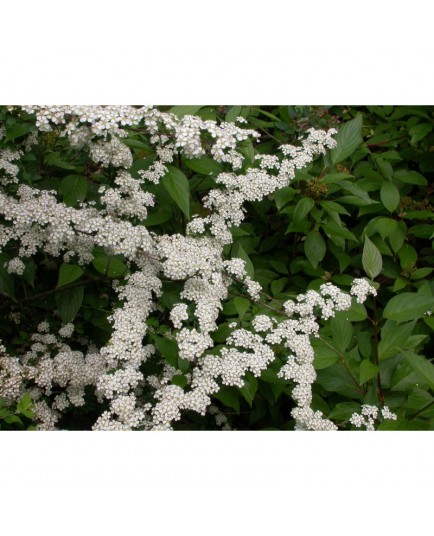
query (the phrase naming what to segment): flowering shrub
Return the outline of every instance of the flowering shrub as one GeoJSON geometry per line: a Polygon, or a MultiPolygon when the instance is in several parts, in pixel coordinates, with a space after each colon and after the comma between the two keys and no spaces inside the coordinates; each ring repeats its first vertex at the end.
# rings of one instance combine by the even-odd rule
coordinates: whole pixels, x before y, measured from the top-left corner
{"type": "MultiPolygon", "coordinates": [[[[375,308],[380,286],[374,280],[387,269],[382,260],[385,247],[372,237],[376,229],[400,258],[405,239],[392,238],[402,222],[392,218],[372,219],[365,230],[360,261],[365,274],[341,275],[351,263],[346,245],[360,242],[342,223],[340,215],[350,215],[343,205],[369,207],[378,203],[341,163],[361,150],[362,115],[336,128],[312,128],[298,120],[294,132],[289,131],[290,121],[265,111],[281,132],[272,134],[266,123],[242,107],[231,107],[222,121],[212,107],[176,107],[172,109],[126,106],[27,106],[3,108],[0,147],[0,201],[1,229],[0,290],[4,296],[0,356],[0,395],[6,408],[13,408],[26,396],[26,410],[37,429],[91,429],[95,430],[240,429],[242,412],[249,414],[248,428],[265,419],[281,428],[304,430],[334,430],[347,427],[373,429],[404,421],[391,411],[402,403],[385,395],[385,372],[380,373],[380,360],[394,357],[396,368],[406,358],[430,387],[432,364],[406,355],[426,338],[411,334],[416,322],[434,305],[431,291],[421,286],[415,295],[417,312],[402,303],[406,293],[395,296],[385,308],[379,348],[378,317],[373,318],[375,353],[363,333],[365,350],[353,345],[353,323],[368,320],[365,302],[375,308]],[[260,227],[283,215],[291,220],[286,233],[296,233],[291,260],[279,247],[283,232],[278,229],[268,234],[260,227]],[[336,279],[320,267],[329,247],[341,273],[336,279]],[[323,200],[329,188],[350,193],[339,200],[323,200]],[[298,274],[313,276],[307,286],[298,274]],[[288,263],[293,277],[288,284],[288,263]],[[303,188],[305,195],[293,202],[303,188]]],[[[379,186],[382,207],[394,213],[401,199],[395,180],[419,185],[415,172],[402,170],[382,184],[365,165],[364,172],[379,186]]],[[[387,158],[377,165],[389,173],[387,158]]]]}

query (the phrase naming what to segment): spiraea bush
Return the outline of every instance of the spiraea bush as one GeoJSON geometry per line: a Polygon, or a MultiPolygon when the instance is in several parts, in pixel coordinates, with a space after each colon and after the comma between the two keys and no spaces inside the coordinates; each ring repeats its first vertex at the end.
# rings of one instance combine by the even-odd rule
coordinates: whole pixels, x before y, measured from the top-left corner
{"type": "Polygon", "coordinates": [[[2,321],[0,328],[0,424],[2,429],[75,430],[245,430],[432,429],[434,370],[431,360],[433,320],[433,243],[434,109],[426,107],[150,106],[7,106],[0,108],[0,282],[2,321]]]}

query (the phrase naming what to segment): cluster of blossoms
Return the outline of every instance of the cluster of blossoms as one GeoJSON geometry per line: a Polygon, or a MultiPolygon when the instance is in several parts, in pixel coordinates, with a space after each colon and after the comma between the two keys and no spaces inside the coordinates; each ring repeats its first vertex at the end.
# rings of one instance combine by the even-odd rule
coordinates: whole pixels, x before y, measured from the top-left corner
{"type": "MultiPolygon", "coordinates": [[[[101,414],[94,426],[94,430],[170,429],[186,410],[214,414],[218,426],[229,429],[227,419],[213,409],[211,397],[224,385],[243,387],[247,372],[259,377],[275,358],[277,348],[283,347],[288,358],[279,375],[296,383],[292,395],[297,404],[292,414],[299,430],[334,430],[336,425],[310,408],[316,375],[313,365],[314,354],[310,339],[319,333],[318,318],[326,320],[351,307],[351,297],[329,283],[283,304],[284,320],[258,315],[252,322],[252,331],[235,328],[220,351],[213,353],[212,335],[229,288],[235,280],[244,286],[251,299],[258,300],[261,286],[249,277],[243,259],[225,259],[224,247],[232,242],[232,227],[240,225],[245,217],[245,202],[259,201],[291,182],[297,171],[336,145],[333,135],[335,130],[323,131],[309,130],[299,146],[283,145],[280,156],[259,155],[259,166],[241,171],[245,158],[236,149],[243,140],[260,138],[258,133],[231,123],[220,123],[188,115],[181,118],[149,107],[117,106],[24,106],[24,112],[36,115],[36,128],[44,133],[58,128],[74,147],[82,147],[96,165],[117,168],[112,186],[100,188],[101,211],[83,202],[80,208],[68,207],[57,200],[56,193],[20,184],[14,196],[0,192],[0,214],[9,224],[0,228],[0,249],[11,242],[19,244],[18,257],[7,262],[9,273],[22,273],[25,259],[40,251],[68,262],[72,257],[83,266],[93,261],[93,250],[97,245],[111,255],[123,254],[128,262],[130,273],[114,287],[122,304],[109,318],[113,332],[108,343],[98,350],[90,341],[82,340],[88,351],[72,350],[63,339],[75,336],[73,324],[64,325],[56,336],[50,333],[48,323],[41,323],[29,351],[17,357],[7,355],[4,348],[0,347],[0,395],[17,400],[25,390],[30,391],[35,403],[35,413],[41,429],[54,429],[64,409],[84,404],[84,387],[93,385],[99,401],[107,400],[109,408],[101,414]],[[203,198],[204,216],[194,216],[187,226],[186,236],[180,234],[156,236],[142,224],[155,200],[145,189],[147,181],[157,184],[167,172],[166,164],[179,153],[193,159],[208,154],[218,162],[224,162],[231,170],[222,172],[215,178],[216,186],[203,198]],[[179,302],[172,306],[170,316],[180,357],[191,362],[191,369],[185,389],[173,383],[172,378],[181,372],[168,366],[152,344],[144,344],[149,328],[146,320],[161,307],[158,300],[162,294],[161,277],[184,283],[179,302]],[[142,129],[156,147],[156,160],[135,179],[128,171],[133,161],[131,150],[122,142],[129,127],[142,129]],[[151,358],[161,360],[162,374],[145,377],[142,366],[151,358]],[[153,402],[145,402],[142,393],[152,393],[153,402]]],[[[11,161],[19,157],[4,151],[0,155],[0,169],[5,171],[5,184],[13,182],[18,173],[11,161]]],[[[351,292],[360,304],[376,290],[365,280],[354,280],[351,292]]]]}
{"type": "MultiPolygon", "coordinates": [[[[0,152],[0,184],[4,186],[8,184],[14,183],[18,183],[18,177],[19,167],[14,162],[19,160],[23,153],[19,151],[14,151],[7,149],[2,149],[0,152]]],[[[0,130],[0,140],[2,135],[0,130]]]]}
{"type": "MultiPolygon", "coordinates": [[[[360,428],[364,427],[368,431],[375,431],[375,422],[379,416],[379,410],[376,406],[368,405],[362,405],[361,410],[361,414],[355,413],[351,416],[350,421],[355,427],[360,428]]],[[[384,406],[381,410],[381,414],[384,419],[393,420],[397,420],[397,415],[390,411],[389,406],[384,406]]]]}

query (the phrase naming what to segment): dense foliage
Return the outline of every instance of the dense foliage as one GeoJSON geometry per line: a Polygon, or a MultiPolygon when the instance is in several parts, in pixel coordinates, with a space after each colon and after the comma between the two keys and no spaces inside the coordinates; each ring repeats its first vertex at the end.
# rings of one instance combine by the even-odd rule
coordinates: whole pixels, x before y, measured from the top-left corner
{"type": "MultiPolygon", "coordinates": [[[[67,354],[78,360],[71,367],[89,366],[80,355],[97,356],[99,348],[110,348],[113,335],[113,312],[121,309],[126,297],[120,291],[137,269],[137,256],[117,252],[132,233],[126,226],[111,251],[102,238],[91,244],[90,256],[76,245],[58,249],[54,229],[44,245],[33,248],[31,236],[19,243],[10,230],[25,224],[9,215],[6,199],[32,198],[30,191],[18,190],[24,185],[39,191],[52,191],[57,204],[77,210],[88,208],[148,230],[155,237],[201,233],[192,216],[209,219],[214,206],[203,199],[220,184],[219,175],[256,169],[269,157],[282,159],[282,145],[298,145],[309,129],[336,129],[336,147],[316,155],[295,169],[295,177],[284,186],[246,202],[244,220],[231,227],[231,239],[221,238],[223,259],[243,259],[246,274],[233,275],[214,329],[209,329],[212,342],[201,351],[212,357],[222,351],[236,328],[258,335],[254,318],[263,315],[284,323],[288,309],[287,302],[311,291],[320,291],[329,282],[348,293],[358,278],[368,278],[377,290],[364,301],[352,299],[351,308],[319,319],[319,337],[311,336],[315,370],[310,407],[342,429],[358,429],[363,418],[354,417],[365,405],[365,418],[379,430],[425,430],[434,428],[434,367],[430,361],[433,351],[434,267],[434,107],[354,106],[180,106],[156,108],[180,118],[196,117],[219,124],[239,124],[250,133],[237,141],[237,153],[226,159],[224,146],[220,157],[211,130],[204,133],[197,157],[186,143],[165,162],[161,147],[171,138],[167,131],[154,133],[145,120],[122,126],[126,136],[118,138],[108,130],[94,134],[132,150],[126,154],[118,146],[108,158],[96,141],[89,151],[87,134],[53,123],[45,130],[32,109],[2,107],[0,111],[0,174],[2,180],[0,278],[2,320],[0,331],[5,356],[0,363],[1,429],[55,428],[73,430],[90,430],[104,412],[126,413],[125,406],[115,408],[99,383],[87,382],[82,396],[70,384],[66,402],[63,381],[44,380],[43,371],[23,372],[26,367],[37,367],[32,360],[41,359],[47,367],[56,367],[55,356],[67,354]],[[11,397],[2,386],[11,385],[12,358],[28,380],[11,397]],[[138,184],[120,181],[114,156],[125,159],[120,164],[138,184]],[[262,291],[249,290],[249,282],[258,281],[262,291]],[[119,197],[110,189],[114,183],[119,187],[119,197]],[[398,418],[387,418],[388,407],[398,418]],[[373,408],[386,408],[382,417],[373,408]],[[50,416],[54,410],[60,412],[53,422],[50,416]],[[62,340],[48,338],[58,332],[62,340]],[[156,164],[166,163],[163,172],[156,164]]],[[[287,347],[276,345],[273,358],[257,373],[247,367],[241,384],[222,382],[211,396],[212,405],[205,415],[188,407],[172,423],[173,429],[295,429],[294,377],[280,373],[287,360],[287,347]]],[[[148,383],[136,385],[135,394],[147,412],[156,392],[169,384],[189,391],[195,358],[180,352],[179,328],[184,320],[190,321],[192,330],[202,330],[201,320],[194,316],[192,306],[171,310],[182,301],[186,277],[167,276],[166,270],[157,307],[146,318],[145,354],[139,370],[148,383]]],[[[162,247],[158,257],[149,261],[167,263],[172,253],[162,247]]],[[[124,429],[150,427],[138,419],[137,426],[124,424],[124,429]]],[[[63,232],[61,215],[59,211],[59,233],[63,232]]]]}

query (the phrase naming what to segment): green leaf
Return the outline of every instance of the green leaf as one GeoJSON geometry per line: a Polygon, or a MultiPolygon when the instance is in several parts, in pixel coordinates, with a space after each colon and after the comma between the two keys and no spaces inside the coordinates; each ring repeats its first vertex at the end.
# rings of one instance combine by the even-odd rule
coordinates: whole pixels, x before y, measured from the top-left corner
{"type": "Polygon", "coordinates": [[[404,170],[400,170],[394,173],[394,178],[404,183],[416,185],[425,186],[428,184],[424,176],[419,173],[415,171],[404,170]]]}
{"type": "Polygon", "coordinates": [[[356,118],[342,125],[339,129],[338,133],[335,138],[337,142],[337,147],[331,150],[331,158],[333,165],[341,162],[353,154],[353,153],[362,142],[362,134],[361,136],[363,122],[361,113],[356,118]]]}
{"type": "Polygon", "coordinates": [[[358,395],[357,387],[348,372],[339,364],[336,364],[317,372],[317,378],[318,384],[328,391],[332,392],[336,392],[352,398],[358,395]]]}
{"type": "Polygon", "coordinates": [[[20,400],[17,405],[17,411],[26,417],[32,420],[34,416],[32,399],[30,394],[29,393],[25,393],[20,400]]]}
{"type": "Polygon", "coordinates": [[[179,374],[172,376],[172,384],[176,385],[182,388],[183,388],[187,385],[188,381],[186,377],[183,375],[179,374]]]}
{"type": "Polygon", "coordinates": [[[387,319],[399,322],[404,322],[423,317],[427,311],[434,309],[434,299],[432,296],[407,292],[395,296],[387,303],[382,316],[387,319]]]}
{"type": "Polygon", "coordinates": [[[63,161],[60,157],[60,153],[58,152],[53,152],[48,154],[47,154],[45,158],[45,162],[52,166],[54,166],[62,169],[71,170],[75,170],[75,166],[67,162],[63,161]]]}
{"type": "Polygon", "coordinates": [[[337,318],[341,315],[345,317],[345,319],[351,322],[359,322],[364,321],[367,317],[367,313],[366,308],[364,304],[358,303],[355,297],[352,297],[352,301],[351,308],[347,311],[335,313],[337,318]]]}
{"type": "Polygon", "coordinates": [[[411,277],[412,280],[417,280],[426,278],[429,275],[433,272],[434,268],[430,268],[426,267],[427,268],[421,268],[416,270],[411,277]]]}
{"type": "Polygon", "coordinates": [[[354,413],[360,413],[360,404],[353,402],[341,402],[336,404],[336,405],[328,416],[329,419],[334,419],[340,421],[344,420],[348,420],[354,413]]]}
{"type": "Polygon", "coordinates": [[[174,114],[181,118],[186,115],[195,115],[202,107],[203,109],[203,105],[180,105],[176,106],[173,106],[169,111],[174,114]]]}
{"type": "Polygon", "coordinates": [[[381,361],[393,357],[402,351],[412,332],[416,323],[416,319],[407,323],[398,325],[393,320],[387,320],[381,331],[381,339],[378,348],[379,360],[381,361]]]}
{"type": "Polygon", "coordinates": [[[165,337],[154,335],[155,344],[158,350],[168,363],[177,369],[178,363],[178,347],[176,341],[165,337]]]}
{"type": "Polygon", "coordinates": [[[190,169],[200,174],[208,175],[217,174],[222,170],[222,166],[217,162],[211,158],[207,157],[201,157],[203,158],[185,159],[184,161],[185,165],[190,169]]]}
{"type": "Polygon", "coordinates": [[[258,382],[256,378],[251,373],[245,379],[243,387],[239,388],[240,391],[245,399],[251,408],[258,386],[258,382]]]}
{"type": "Polygon", "coordinates": [[[434,390],[434,366],[428,359],[423,356],[414,353],[414,352],[407,351],[403,353],[404,357],[413,369],[429,386],[431,390],[434,390]]]}
{"type": "Polygon", "coordinates": [[[392,178],[393,174],[393,169],[391,165],[388,161],[384,160],[380,157],[374,157],[377,165],[381,173],[385,178],[390,180],[392,178]]]}
{"type": "Polygon", "coordinates": [[[228,122],[235,122],[237,118],[241,115],[242,106],[240,105],[234,105],[236,106],[231,106],[229,107],[225,117],[225,121],[228,122]]]}
{"type": "Polygon", "coordinates": [[[380,197],[383,205],[389,212],[393,212],[398,207],[400,200],[400,194],[398,188],[392,183],[388,181],[384,181],[380,191],[380,197]]]}
{"type": "Polygon", "coordinates": [[[337,201],[344,204],[362,207],[372,205],[378,204],[378,202],[371,199],[366,199],[359,196],[351,195],[346,195],[336,199],[336,202],[337,201]]]}
{"type": "Polygon", "coordinates": [[[242,142],[239,147],[239,152],[244,156],[248,163],[253,164],[255,157],[255,150],[253,146],[251,139],[247,139],[242,142]]]}
{"type": "Polygon", "coordinates": [[[273,259],[269,261],[270,265],[272,266],[275,271],[281,274],[288,275],[288,267],[285,263],[273,259]]]}
{"type": "Polygon", "coordinates": [[[294,222],[299,223],[304,219],[314,206],[315,202],[312,198],[301,198],[298,202],[294,210],[293,217],[294,222]]]}
{"type": "Polygon", "coordinates": [[[17,423],[18,424],[23,425],[22,420],[16,415],[12,414],[8,415],[10,416],[4,417],[4,421],[9,424],[17,423]]]}
{"type": "Polygon", "coordinates": [[[81,202],[85,199],[88,189],[88,183],[85,177],[78,175],[68,175],[62,179],[58,188],[58,192],[63,198],[64,203],[69,206],[73,206],[79,202],[81,202]]]}
{"type": "Polygon", "coordinates": [[[254,267],[252,262],[250,258],[244,249],[240,241],[236,241],[233,245],[231,250],[231,254],[232,258],[240,258],[246,262],[245,266],[247,274],[252,278],[254,277],[254,267]]]}
{"type": "Polygon", "coordinates": [[[188,219],[190,219],[190,192],[188,180],[184,173],[174,166],[168,165],[167,167],[169,171],[162,179],[162,183],[169,194],[188,219]]]}
{"type": "Polygon", "coordinates": [[[360,375],[360,383],[361,385],[372,379],[377,375],[379,371],[379,367],[373,364],[372,362],[367,359],[366,359],[361,362],[360,367],[359,373],[360,375]]]}
{"type": "Polygon", "coordinates": [[[178,365],[174,367],[177,368],[183,373],[187,373],[190,367],[190,361],[186,359],[179,357],[178,356],[177,364],[178,365]]]}
{"type": "Polygon", "coordinates": [[[29,123],[16,123],[8,127],[7,127],[5,139],[6,142],[12,140],[19,138],[29,133],[36,128],[34,125],[29,123]]]}
{"type": "Polygon", "coordinates": [[[229,327],[229,323],[223,323],[218,326],[217,330],[215,330],[212,334],[212,336],[213,340],[219,343],[224,343],[232,332],[234,330],[229,327]]]}
{"type": "Polygon", "coordinates": [[[399,250],[397,254],[400,260],[401,268],[408,267],[414,265],[417,261],[417,252],[414,247],[407,243],[404,243],[400,250],[399,250]]]}
{"type": "Polygon", "coordinates": [[[289,203],[293,199],[295,194],[296,194],[296,190],[292,188],[288,187],[284,187],[274,192],[274,197],[277,209],[279,210],[289,203]]]}
{"type": "Polygon", "coordinates": [[[61,287],[66,285],[80,278],[84,271],[80,266],[63,263],[60,267],[59,271],[57,287],[61,287]]]}
{"type": "Polygon", "coordinates": [[[217,393],[212,396],[216,398],[222,402],[227,406],[235,410],[236,413],[239,413],[240,409],[239,397],[237,392],[235,389],[228,387],[224,387],[217,393]]]}
{"type": "Polygon", "coordinates": [[[56,293],[55,297],[57,306],[63,323],[66,324],[73,321],[82,304],[83,299],[84,295],[84,287],[82,286],[77,287],[65,289],[56,293]]]}
{"type": "Polygon", "coordinates": [[[94,251],[94,257],[91,263],[97,271],[102,274],[108,277],[117,277],[121,276],[127,272],[127,265],[123,262],[119,256],[111,256],[107,255],[104,251],[98,251],[94,251]]]}
{"type": "Polygon", "coordinates": [[[233,300],[234,305],[240,319],[242,319],[250,307],[250,301],[247,299],[240,297],[235,297],[233,300]]]}
{"type": "Polygon", "coordinates": [[[356,236],[345,227],[341,223],[339,226],[336,222],[332,221],[328,223],[322,224],[322,228],[325,232],[327,237],[333,241],[337,238],[342,238],[353,241],[358,242],[356,236]]]}
{"type": "Polygon", "coordinates": [[[343,180],[348,178],[352,178],[354,176],[353,175],[341,173],[334,173],[326,175],[322,178],[321,179],[321,183],[327,184],[338,183],[343,180]]]}
{"type": "Polygon", "coordinates": [[[331,212],[345,215],[349,215],[349,212],[343,207],[339,204],[333,201],[321,201],[321,206],[329,213],[331,212]]]}
{"type": "Polygon", "coordinates": [[[312,231],[308,233],[304,242],[304,247],[305,253],[307,257],[313,268],[317,267],[319,262],[323,260],[326,252],[326,245],[324,239],[318,231],[312,231]]]}
{"type": "Polygon", "coordinates": [[[397,420],[385,420],[377,427],[377,431],[414,431],[427,430],[429,425],[426,421],[422,421],[421,419],[413,420],[399,419],[397,420]]]}
{"type": "Polygon", "coordinates": [[[365,272],[372,280],[379,275],[382,269],[382,258],[379,250],[367,236],[365,236],[364,247],[362,257],[362,264],[365,272]]]}
{"type": "Polygon", "coordinates": [[[352,327],[351,322],[344,319],[337,317],[333,317],[330,322],[330,327],[331,333],[333,340],[333,346],[342,352],[345,352],[349,346],[351,342],[352,336],[352,327]]]}
{"type": "Polygon", "coordinates": [[[432,396],[425,390],[415,387],[409,396],[406,403],[405,402],[405,407],[410,409],[419,410],[423,408],[429,404],[434,400],[432,396]]]}
{"type": "Polygon", "coordinates": [[[396,254],[401,248],[405,240],[407,232],[407,228],[404,222],[400,221],[388,236],[389,241],[392,248],[396,254]]]}
{"type": "Polygon", "coordinates": [[[332,348],[326,344],[323,340],[314,338],[312,341],[312,346],[314,350],[315,355],[314,360],[314,367],[317,371],[328,367],[336,363],[339,357],[338,353],[332,348]]]}
{"type": "Polygon", "coordinates": [[[345,180],[342,180],[338,183],[341,188],[359,198],[370,203],[372,202],[367,192],[365,191],[356,184],[345,180]]]}
{"type": "Polygon", "coordinates": [[[422,123],[410,128],[409,133],[411,135],[411,139],[410,141],[411,145],[414,145],[419,141],[426,137],[432,130],[432,125],[427,123],[422,123]]]}
{"type": "Polygon", "coordinates": [[[127,138],[122,140],[122,143],[131,148],[134,148],[150,153],[154,150],[146,144],[138,140],[132,139],[127,138]]]}

